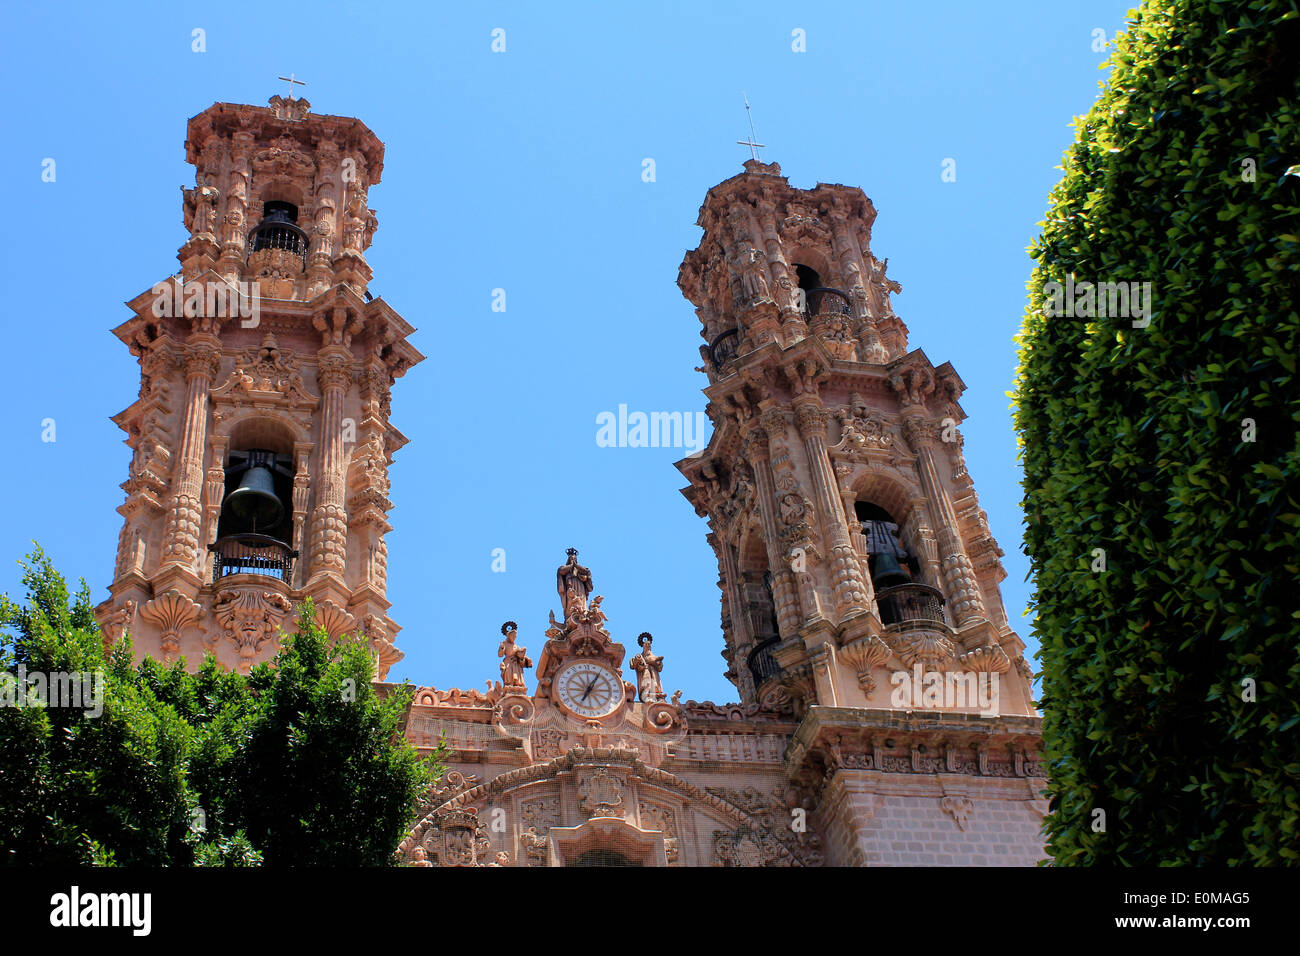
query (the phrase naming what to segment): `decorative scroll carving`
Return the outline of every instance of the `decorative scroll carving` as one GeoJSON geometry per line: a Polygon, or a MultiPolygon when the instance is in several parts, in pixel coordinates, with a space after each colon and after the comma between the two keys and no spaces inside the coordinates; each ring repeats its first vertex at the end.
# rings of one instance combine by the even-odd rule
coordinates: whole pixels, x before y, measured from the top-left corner
{"type": "Polygon", "coordinates": [[[136,613],[136,602],[128,600],[123,605],[111,612],[100,621],[101,638],[106,655],[110,651],[111,647],[129,631],[130,624],[136,613]]]}

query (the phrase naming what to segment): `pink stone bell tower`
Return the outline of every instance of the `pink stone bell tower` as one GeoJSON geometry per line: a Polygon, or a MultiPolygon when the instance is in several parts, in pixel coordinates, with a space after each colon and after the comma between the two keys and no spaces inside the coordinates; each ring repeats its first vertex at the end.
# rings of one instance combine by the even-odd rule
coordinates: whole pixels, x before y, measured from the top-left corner
{"type": "MultiPolygon", "coordinates": [[[[818,794],[818,817],[834,862],[856,864],[882,858],[879,812],[889,801],[964,800],[1042,802],[1020,784],[1010,790],[993,777],[1040,777],[1039,730],[1023,643],[1009,623],[998,586],[1006,574],[963,458],[959,399],[966,386],[950,363],[935,366],[922,350],[909,347],[907,329],[890,304],[889,293],[901,291],[869,248],[876,209],[860,189],[839,185],[792,188],[777,164],[750,159],[742,172],[709,190],[698,219],[704,237],[682,262],[678,284],[701,320],[707,409],[715,428],[706,450],[677,464],[691,484],[683,492],[708,524],[719,567],[727,673],[747,706],[788,713],[801,722],[786,756],[786,776],[818,794]]],[[[1038,817],[1022,814],[1024,847],[1035,846],[1038,817]]]]}
{"type": "Polygon", "coordinates": [[[177,254],[182,269],[126,303],[135,315],[113,331],[140,361],[140,397],[115,418],[132,450],[111,597],[96,609],[108,645],[129,631],[136,654],[197,665],[206,651],[241,671],[274,653],[279,628],[292,629],[296,607],[309,596],[330,636],[363,632],[373,645],[381,679],[400,657],[385,595],[390,463],[407,440],[389,421],[394,380],[424,358],[406,339],[415,329],[366,287],[373,275],[364,255],[378,226],[367,192],[380,181],[385,147],[363,123],[353,118],[313,114],[306,100],[273,96],[268,107],[218,103],[188,121],[186,149],[197,183],[182,192],[186,240],[177,254]]]}

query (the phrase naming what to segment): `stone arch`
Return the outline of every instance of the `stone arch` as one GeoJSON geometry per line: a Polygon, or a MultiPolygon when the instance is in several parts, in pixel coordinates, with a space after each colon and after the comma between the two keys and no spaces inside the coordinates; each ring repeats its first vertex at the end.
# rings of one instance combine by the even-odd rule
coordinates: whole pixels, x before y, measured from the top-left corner
{"type": "Polygon", "coordinates": [[[798,265],[803,265],[817,272],[824,287],[838,287],[843,282],[837,264],[822,250],[812,245],[801,243],[786,251],[786,257],[792,275],[796,274],[798,265]]]}
{"type": "Polygon", "coordinates": [[[876,468],[864,472],[853,482],[852,489],[855,501],[866,501],[877,505],[888,511],[901,526],[907,523],[916,507],[920,496],[920,489],[906,481],[891,468],[876,468]]]}
{"type": "Polygon", "coordinates": [[[553,780],[578,766],[598,765],[626,774],[629,780],[636,780],[638,793],[669,794],[681,801],[681,809],[699,811],[722,826],[727,836],[737,844],[760,848],[766,856],[763,865],[794,866],[815,866],[821,863],[820,848],[810,839],[804,847],[783,827],[777,827],[725,798],[709,792],[669,772],[646,765],[635,752],[616,748],[575,748],[560,756],[540,764],[503,773],[484,783],[461,791],[434,805],[424,812],[397,848],[397,854],[404,860],[414,859],[414,851],[421,846],[425,833],[436,828],[446,816],[476,810],[489,802],[502,804],[506,795],[534,787],[539,782],[553,780]]]}
{"type": "Polygon", "coordinates": [[[219,426],[215,433],[228,435],[231,450],[244,450],[250,448],[262,448],[288,458],[292,457],[295,442],[301,441],[304,437],[301,425],[286,417],[263,409],[249,409],[237,412],[219,426]]]}

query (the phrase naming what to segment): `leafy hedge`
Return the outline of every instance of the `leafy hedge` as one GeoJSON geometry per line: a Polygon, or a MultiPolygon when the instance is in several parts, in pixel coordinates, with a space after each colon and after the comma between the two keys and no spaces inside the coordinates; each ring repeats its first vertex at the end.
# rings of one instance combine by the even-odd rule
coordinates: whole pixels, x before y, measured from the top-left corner
{"type": "Polygon", "coordinates": [[[1034,577],[1035,629],[1042,644],[1044,737],[1050,763],[1048,849],[1057,864],[1300,864],[1300,508],[1297,504],[1300,324],[1300,18],[1295,0],[1146,0],[1116,42],[1108,85],[1078,128],[1037,242],[1014,404],[1025,472],[1026,549],[1034,577]],[[1046,297],[1072,276],[1074,282],[1151,282],[1150,325],[1135,328],[1132,316],[1050,316],[1046,297]]]}

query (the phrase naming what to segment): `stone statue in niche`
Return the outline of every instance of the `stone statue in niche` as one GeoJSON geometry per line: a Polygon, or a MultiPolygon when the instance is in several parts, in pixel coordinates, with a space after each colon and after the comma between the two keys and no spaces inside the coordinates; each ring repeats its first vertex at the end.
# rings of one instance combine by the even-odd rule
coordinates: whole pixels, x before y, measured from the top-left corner
{"type": "Polygon", "coordinates": [[[533,666],[532,660],[527,657],[526,648],[516,645],[517,625],[512,621],[506,621],[501,628],[501,633],[506,639],[499,644],[498,656],[502,658],[500,666],[503,687],[508,688],[524,688],[525,684],[523,670],[533,666]]]}
{"type": "Polygon", "coordinates": [[[638,693],[640,702],[647,703],[663,701],[666,696],[662,686],[660,675],[662,671],[664,658],[652,652],[652,634],[644,632],[637,637],[638,646],[642,648],[641,652],[630,661],[630,666],[638,674],[638,693]]]}

